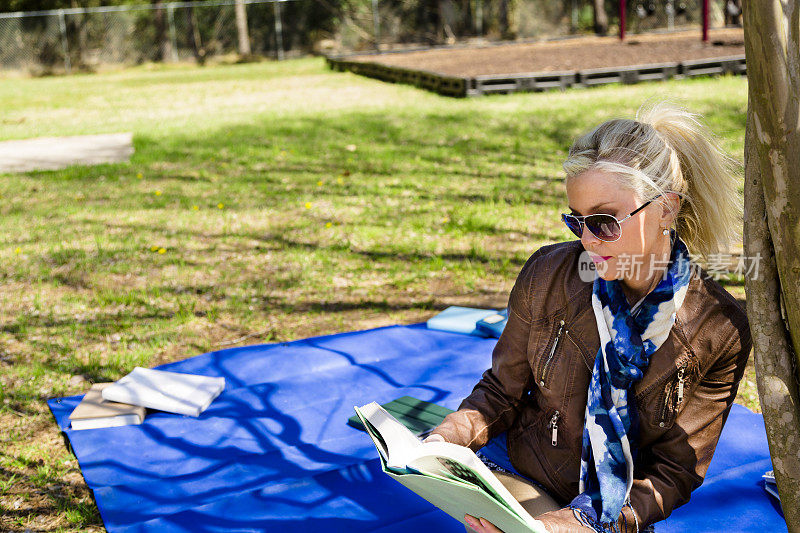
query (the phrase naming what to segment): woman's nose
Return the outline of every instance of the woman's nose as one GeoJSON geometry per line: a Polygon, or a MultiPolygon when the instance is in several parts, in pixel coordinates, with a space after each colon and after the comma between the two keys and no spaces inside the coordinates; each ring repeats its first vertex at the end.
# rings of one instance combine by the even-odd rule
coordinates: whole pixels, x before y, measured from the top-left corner
{"type": "Polygon", "coordinates": [[[588,228],[586,224],[582,224],[582,229],[581,242],[585,249],[586,249],[587,244],[595,245],[601,242],[588,228]]]}

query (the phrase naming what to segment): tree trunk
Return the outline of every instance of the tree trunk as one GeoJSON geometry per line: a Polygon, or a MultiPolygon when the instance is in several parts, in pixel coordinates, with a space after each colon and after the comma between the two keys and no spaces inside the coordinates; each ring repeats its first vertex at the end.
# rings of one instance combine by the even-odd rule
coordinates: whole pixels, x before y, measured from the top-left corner
{"type": "Polygon", "coordinates": [[[605,36],[608,31],[608,18],[605,9],[605,4],[604,0],[593,0],[594,22],[594,30],[597,35],[605,36]]]}
{"type": "Polygon", "coordinates": [[[745,275],[748,315],[752,332],[760,400],[765,421],[775,475],[789,532],[800,532],[800,390],[797,371],[800,360],[800,285],[798,281],[800,254],[800,0],[750,0],[743,3],[743,18],[748,76],[748,112],[745,145],[745,256],[751,258],[760,253],[757,275],[745,275]]]}
{"type": "Polygon", "coordinates": [[[741,13],[742,11],[741,0],[726,0],[724,8],[724,18],[726,26],[734,25],[738,26],[741,25],[741,13]]]}
{"type": "Polygon", "coordinates": [[[501,0],[500,27],[501,25],[501,38],[504,40],[514,40],[518,37],[519,26],[518,22],[519,14],[519,0],[501,0]]]}
{"type": "Polygon", "coordinates": [[[173,56],[172,44],[169,37],[168,32],[167,13],[164,4],[160,1],[156,1],[153,5],[154,7],[153,12],[156,43],[158,44],[158,55],[157,60],[166,62],[171,60],[173,56]]]}
{"type": "Polygon", "coordinates": [[[251,55],[250,37],[249,39],[247,16],[246,7],[243,0],[235,0],[235,14],[238,39],[238,45],[239,55],[248,59],[251,55]]]}
{"type": "Polygon", "coordinates": [[[190,5],[185,8],[187,23],[186,35],[189,46],[198,64],[203,65],[205,62],[205,50],[202,46],[200,33],[198,28],[193,5],[190,5]]]}
{"type": "Polygon", "coordinates": [[[453,30],[456,23],[455,9],[452,0],[438,0],[437,6],[438,8],[438,17],[441,25],[441,29],[444,35],[443,39],[446,44],[455,44],[457,37],[453,30]]]}

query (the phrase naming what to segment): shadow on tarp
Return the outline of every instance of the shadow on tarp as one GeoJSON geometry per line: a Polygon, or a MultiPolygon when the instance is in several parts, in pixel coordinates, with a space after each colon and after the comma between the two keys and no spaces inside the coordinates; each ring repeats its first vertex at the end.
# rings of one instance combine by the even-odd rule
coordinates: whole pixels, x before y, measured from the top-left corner
{"type": "Polygon", "coordinates": [[[291,481],[280,486],[273,486],[216,500],[208,504],[131,526],[117,529],[117,531],[278,531],[373,531],[383,526],[397,526],[408,532],[408,519],[425,516],[423,531],[463,532],[463,526],[448,516],[435,509],[427,502],[382,473],[378,459],[321,474],[312,478],[291,481]]]}
{"type": "Polygon", "coordinates": [[[762,415],[753,413],[743,406],[734,403],[725,425],[703,484],[693,492],[689,503],[676,509],[668,519],[656,524],[656,532],[661,533],[706,532],[733,531],[737,532],[780,533],[788,530],[779,507],[771,496],[764,490],[761,476],[772,468],[762,415]]]}
{"type": "MultiPolygon", "coordinates": [[[[354,407],[374,400],[383,403],[407,394],[455,409],[489,364],[496,340],[429,330],[421,323],[212,352],[158,368],[226,378],[226,390],[197,418],[151,411],[142,425],[72,432],[66,419],[81,397],[55,399],[48,402],[58,422],[68,436],[108,531],[401,531],[464,531],[461,525],[381,472],[374,447],[365,434],[345,424],[354,407]]],[[[703,486],[693,493],[691,503],[676,510],[669,519],[656,525],[658,531],[786,531],[786,526],[760,484],[761,474],[771,468],[762,417],[734,404],[703,486]]]]}
{"type": "MultiPolygon", "coordinates": [[[[180,514],[239,508],[237,502],[270,494],[277,511],[268,511],[256,521],[289,520],[287,506],[302,505],[302,482],[287,501],[285,491],[299,481],[309,482],[324,474],[327,481],[375,457],[374,446],[364,434],[345,424],[355,406],[374,401],[385,402],[407,394],[455,408],[488,365],[495,340],[427,330],[422,323],[314,338],[292,342],[232,349],[210,353],[158,368],[226,378],[226,389],[199,418],[150,411],[143,425],[83,431],[68,430],[66,418],[81,397],[50,400],[50,406],[74,449],[87,483],[92,488],[107,530],[116,531],[180,514]]],[[[361,509],[360,496],[381,493],[369,484],[349,484],[345,494],[333,492],[330,503],[342,512],[345,499],[353,509],[361,509]]],[[[391,502],[397,501],[397,483],[382,474],[379,481],[392,496],[386,499],[401,521],[411,515],[391,502]]],[[[380,508],[368,521],[372,529],[381,526],[388,509],[380,508]]],[[[358,523],[365,521],[365,510],[351,511],[358,523]]],[[[325,499],[313,501],[309,509],[322,509],[325,499]]],[[[420,512],[431,512],[429,504],[411,494],[423,506],[420,512]]],[[[308,511],[300,514],[306,526],[308,511]]],[[[263,500],[254,509],[264,508],[263,500]]],[[[163,531],[164,523],[154,527],[163,531]]]]}

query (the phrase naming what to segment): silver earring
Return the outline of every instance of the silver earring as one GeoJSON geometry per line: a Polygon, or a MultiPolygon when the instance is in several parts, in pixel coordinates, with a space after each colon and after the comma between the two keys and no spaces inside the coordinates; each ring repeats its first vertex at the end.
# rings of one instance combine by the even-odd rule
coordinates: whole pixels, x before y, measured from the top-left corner
{"type": "Polygon", "coordinates": [[[666,236],[670,234],[670,230],[668,228],[664,228],[662,232],[662,235],[666,236]]]}

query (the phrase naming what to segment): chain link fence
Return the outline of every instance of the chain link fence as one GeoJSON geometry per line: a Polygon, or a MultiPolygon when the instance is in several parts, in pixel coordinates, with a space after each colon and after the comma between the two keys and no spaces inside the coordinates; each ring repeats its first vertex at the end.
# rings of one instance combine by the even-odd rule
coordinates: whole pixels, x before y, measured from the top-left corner
{"type": "MultiPolygon", "coordinates": [[[[280,59],[317,52],[340,53],[498,40],[529,40],[595,32],[594,0],[240,0],[245,22],[237,23],[237,0],[210,0],[28,12],[0,13],[0,69],[25,71],[35,74],[94,70],[107,65],[129,65],[150,62],[207,61],[251,55],[280,59]]],[[[702,0],[627,0],[626,31],[630,34],[695,28],[700,36],[702,0]]],[[[739,0],[710,0],[710,26],[714,28],[737,22],[733,15],[739,0]]],[[[605,15],[609,35],[618,32],[619,17],[617,1],[605,0],[605,15]]]]}
{"type": "MultiPolygon", "coordinates": [[[[381,0],[377,5],[378,19],[372,33],[383,48],[392,48],[402,43],[431,44],[453,43],[474,40],[524,40],[561,37],[577,34],[590,34],[595,33],[594,0],[435,0],[433,9],[419,10],[419,2],[404,0],[381,0]]],[[[659,31],[697,29],[699,37],[702,23],[702,0],[627,0],[626,5],[626,32],[632,34],[659,31]]],[[[717,28],[739,24],[738,18],[729,14],[740,12],[740,0],[710,0],[709,5],[709,28],[717,28]]],[[[607,0],[603,2],[607,33],[613,35],[619,31],[619,1],[607,0]]],[[[360,13],[359,27],[367,28],[372,11],[364,10],[360,13]]]]}

